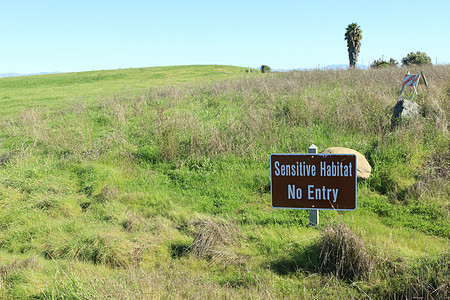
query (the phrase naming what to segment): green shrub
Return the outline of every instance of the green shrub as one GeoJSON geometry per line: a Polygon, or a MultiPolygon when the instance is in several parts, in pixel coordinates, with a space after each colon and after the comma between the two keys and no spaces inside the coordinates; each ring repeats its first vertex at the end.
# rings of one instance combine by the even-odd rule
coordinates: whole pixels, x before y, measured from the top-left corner
{"type": "Polygon", "coordinates": [[[269,73],[271,72],[271,68],[270,67],[266,65],[262,65],[261,68],[260,67],[262,73],[269,73]]]}
{"type": "Polygon", "coordinates": [[[416,65],[430,65],[432,64],[431,59],[425,52],[416,51],[418,52],[411,52],[405,57],[401,60],[403,65],[405,66],[416,65]]]}
{"type": "Polygon", "coordinates": [[[381,59],[376,60],[371,63],[370,68],[374,69],[388,67],[396,67],[398,66],[398,62],[395,59],[391,58],[387,61],[383,60],[385,59],[379,58],[381,59]]]}

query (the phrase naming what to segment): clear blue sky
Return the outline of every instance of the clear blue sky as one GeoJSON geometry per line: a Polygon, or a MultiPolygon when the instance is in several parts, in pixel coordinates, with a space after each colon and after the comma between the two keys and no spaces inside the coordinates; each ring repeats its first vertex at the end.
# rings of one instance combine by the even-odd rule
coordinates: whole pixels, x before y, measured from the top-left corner
{"type": "Polygon", "coordinates": [[[450,0],[370,1],[355,1],[233,0],[208,1],[142,0],[75,0],[71,1],[59,0],[0,0],[0,73],[14,72],[29,73],[58,71],[62,72],[140,67],[198,64],[217,64],[258,67],[264,64],[276,69],[312,68],[334,64],[349,64],[344,33],[348,24],[355,22],[360,24],[363,34],[359,65],[383,57],[387,59],[393,57],[399,61],[411,51],[425,51],[434,62],[450,64],[450,0]]]}

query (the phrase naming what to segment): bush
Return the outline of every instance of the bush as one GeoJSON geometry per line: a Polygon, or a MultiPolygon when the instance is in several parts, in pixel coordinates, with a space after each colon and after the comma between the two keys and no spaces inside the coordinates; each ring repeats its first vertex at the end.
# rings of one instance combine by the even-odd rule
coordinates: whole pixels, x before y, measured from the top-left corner
{"type": "Polygon", "coordinates": [[[395,59],[391,58],[390,57],[389,61],[386,61],[380,58],[380,59],[374,61],[370,66],[370,68],[374,69],[378,68],[391,67],[396,67],[398,66],[398,62],[395,59]]]}
{"type": "Polygon", "coordinates": [[[424,52],[417,51],[416,53],[412,52],[402,59],[402,63],[404,66],[417,65],[432,65],[431,58],[424,52]]]}
{"type": "Polygon", "coordinates": [[[262,65],[261,68],[261,72],[264,73],[269,73],[271,72],[271,68],[270,67],[266,65],[262,65]]]}

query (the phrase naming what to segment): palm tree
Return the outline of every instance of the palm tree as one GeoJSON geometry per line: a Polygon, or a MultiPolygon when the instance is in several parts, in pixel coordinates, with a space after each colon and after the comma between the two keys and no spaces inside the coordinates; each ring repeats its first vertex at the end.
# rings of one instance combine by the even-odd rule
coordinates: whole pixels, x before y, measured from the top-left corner
{"type": "Polygon", "coordinates": [[[362,36],[362,32],[359,25],[356,24],[358,23],[352,23],[346,28],[345,39],[347,42],[350,68],[356,68],[357,62],[358,57],[360,49],[362,36]]]}

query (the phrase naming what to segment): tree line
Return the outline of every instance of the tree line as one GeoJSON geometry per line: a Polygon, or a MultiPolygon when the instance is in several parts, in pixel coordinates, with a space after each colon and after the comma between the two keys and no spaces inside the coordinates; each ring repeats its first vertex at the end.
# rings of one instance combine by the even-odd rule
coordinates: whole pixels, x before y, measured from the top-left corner
{"type": "MultiPolygon", "coordinates": [[[[362,31],[360,27],[357,23],[352,23],[347,26],[345,33],[345,39],[347,42],[347,46],[349,61],[349,65],[350,69],[355,69],[357,66],[358,57],[360,52],[362,36],[362,31]]],[[[423,65],[432,65],[431,59],[425,52],[417,51],[408,53],[405,57],[401,59],[402,66],[423,65]]],[[[370,64],[370,68],[397,67],[399,66],[399,62],[393,58],[386,60],[382,57],[382,58],[375,60],[370,64]]],[[[271,68],[266,65],[262,65],[260,69],[262,73],[271,73],[271,68]]]]}
{"type": "MultiPolygon", "coordinates": [[[[361,46],[362,32],[360,26],[356,23],[350,23],[346,29],[345,35],[345,39],[347,42],[348,55],[349,59],[349,64],[350,68],[356,68],[359,54],[361,46]]],[[[424,52],[417,51],[415,52],[411,52],[404,57],[401,61],[403,66],[418,65],[431,65],[431,58],[424,52]]],[[[388,60],[380,59],[373,61],[370,65],[371,68],[379,68],[392,66],[396,68],[399,64],[395,59],[391,58],[388,60]]]]}

